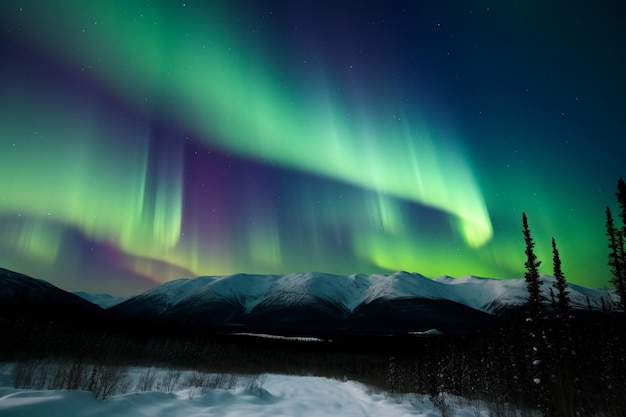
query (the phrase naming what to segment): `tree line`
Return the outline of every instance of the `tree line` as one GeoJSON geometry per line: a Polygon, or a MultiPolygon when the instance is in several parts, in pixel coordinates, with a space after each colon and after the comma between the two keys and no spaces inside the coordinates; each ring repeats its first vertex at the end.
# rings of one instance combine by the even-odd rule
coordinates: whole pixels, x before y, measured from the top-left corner
{"type": "MultiPolygon", "coordinates": [[[[594,415],[599,406],[588,400],[593,391],[605,390],[594,400],[607,406],[609,415],[615,411],[617,416],[625,412],[622,397],[624,386],[624,339],[623,316],[617,323],[614,316],[611,321],[604,317],[595,321],[603,331],[590,336],[597,336],[603,343],[596,352],[590,352],[590,356],[581,356],[583,344],[590,344],[577,327],[573,311],[556,241],[552,237],[553,268],[554,282],[549,290],[550,298],[546,299],[541,289],[542,284],[538,269],[541,263],[534,252],[534,244],[529,227],[527,216],[522,213],[522,228],[525,244],[525,280],[527,284],[526,319],[523,327],[525,339],[524,365],[527,369],[529,380],[525,381],[536,402],[537,408],[545,417],[594,415]],[[590,377],[582,372],[582,361],[597,363],[599,369],[605,370],[594,380],[600,385],[591,392],[585,390],[583,380],[590,377]],[[550,308],[546,308],[548,300],[550,308]]],[[[616,195],[621,212],[622,226],[616,227],[610,208],[606,207],[606,233],[609,251],[608,262],[612,275],[611,282],[618,297],[618,308],[623,313],[626,302],[626,258],[624,244],[626,233],[626,184],[621,177],[618,182],[616,195]]],[[[603,301],[603,310],[612,310],[612,301],[608,299],[608,303],[603,301]]]]}

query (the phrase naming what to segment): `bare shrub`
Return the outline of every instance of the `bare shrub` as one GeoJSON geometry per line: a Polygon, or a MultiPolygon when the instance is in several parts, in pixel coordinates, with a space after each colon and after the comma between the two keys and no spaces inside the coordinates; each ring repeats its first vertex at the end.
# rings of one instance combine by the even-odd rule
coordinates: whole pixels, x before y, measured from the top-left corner
{"type": "Polygon", "coordinates": [[[209,377],[206,382],[207,383],[206,388],[215,389],[223,388],[222,387],[224,383],[224,378],[225,374],[218,373],[220,374],[214,374],[209,377]]]}
{"type": "Polygon", "coordinates": [[[187,374],[183,381],[182,387],[189,388],[188,395],[189,400],[193,399],[195,395],[209,385],[209,380],[210,378],[208,374],[198,371],[194,371],[188,374],[187,374]]]}
{"type": "Polygon", "coordinates": [[[127,369],[119,366],[98,365],[94,365],[91,370],[89,378],[87,382],[87,389],[93,393],[96,398],[103,400],[105,400],[118,393],[128,392],[130,383],[130,379],[128,376],[127,369]]]}
{"type": "Polygon", "coordinates": [[[65,378],[63,383],[57,382],[59,387],[70,390],[82,389],[86,386],[87,380],[86,370],[84,365],[81,360],[77,360],[67,365],[62,367],[64,371],[63,376],[65,378]]]}
{"type": "MultiPolygon", "coordinates": [[[[196,388],[219,389],[231,389],[235,387],[238,381],[238,375],[231,373],[225,373],[209,374],[198,371],[194,371],[187,374],[180,385],[180,388],[196,388]]],[[[178,374],[177,379],[180,378],[180,374],[178,374]]]]}
{"type": "Polygon", "coordinates": [[[32,388],[38,390],[42,390],[47,389],[49,385],[48,380],[48,376],[51,370],[51,366],[44,362],[37,362],[33,373],[32,388]]]}
{"type": "Polygon", "coordinates": [[[188,398],[189,400],[193,400],[194,397],[197,392],[202,388],[194,387],[190,389],[189,388],[188,394],[188,398]]]}
{"type": "Polygon", "coordinates": [[[432,401],[434,409],[440,413],[441,417],[453,417],[454,410],[448,399],[444,393],[438,393],[438,394],[430,396],[430,400],[432,401]]]}
{"type": "Polygon", "coordinates": [[[33,384],[35,371],[38,366],[38,361],[20,361],[15,364],[12,372],[13,378],[13,383],[14,387],[18,389],[33,388],[33,384]]]}
{"type": "MultiPolygon", "coordinates": [[[[504,402],[497,402],[487,402],[486,404],[489,417],[516,417],[518,414],[518,410],[517,410],[509,404],[504,402]]],[[[527,409],[525,413],[523,409],[524,415],[533,416],[537,414],[527,409]]]]}
{"type": "Polygon", "coordinates": [[[59,387],[65,385],[67,381],[68,377],[68,366],[60,366],[59,364],[55,364],[50,371],[50,385],[59,387]]]}
{"type": "Polygon", "coordinates": [[[144,392],[147,391],[151,391],[155,385],[157,376],[154,368],[148,368],[146,372],[138,378],[137,385],[135,390],[144,392]]]}
{"type": "Polygon", "coordinates": [[[230,373],[231,374],[223,374],[224,376],[222,383],[222,385],[220,388],[226,389],[228,390],[234,388],[236,385],[238,380],[238,376],[234,374],[230,373]]]}
{"type": "Polygon", "coordinates": [[[206,387],[208,384],[209,375],[205,373],[198,371],[194,371],[188,374],[187,374],[183,381],[182,387],[192,388],[196,387],[194,388],[206,387]]]}
{"type": "Polygon", "coordinates": [[[482,414],[483,408],[483,404],[478,400],[468,400],[468,406],[471,410],[473,413],[474,417],[482,417],[483,413],[482,414]]]}
{"type": "Polygon", "coordinates": [[[21,361],[16,363],[13,368],[13,384],[15,388],[22,389],[33,389],[37,390],[54,389],[63,389],[67,379],[67,374],[65,365],[34,360],[32,361],[21,361]]]}
{"type": "Polygon", "coordinates": [[[157,384],[156,389],[163,392],[169,393],[173,393],[177,386],[179,381],[182,374],[181,370],[169,370],[163,377],[161,381],[157,384]]]}
{"type": "Polygon", "coordinates": [[[262,397],[264,391],[263,387],[265,382],[265,375],[256,375],[250,377],[246,384],[245,388],[245,392],[258,397],[262,397]]]}
{"type": "Polygon", "coordinates": [[[15,364],[13,371],[13,383],[15,388],[22,389],[34,389],[38,390],[51,389],[66,389],[89,390],[99,399],[106,399],[115,394],[128,391],[130,381],[126,368],[116,366],[94,365],[86,368],[80,361],[71,363],[67,362],[48,363],[41,361],[23,361],[15,364]]]}

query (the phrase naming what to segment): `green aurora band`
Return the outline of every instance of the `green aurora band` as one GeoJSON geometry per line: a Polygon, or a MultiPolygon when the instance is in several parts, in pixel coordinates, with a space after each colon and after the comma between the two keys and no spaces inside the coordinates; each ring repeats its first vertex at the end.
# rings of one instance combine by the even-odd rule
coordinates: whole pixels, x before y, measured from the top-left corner
{"type": "MultiPolygon", "coordinates": [[[[83,10],[78,7],[69,13],[55,9],[45,13],[47,24],[39,27],[61,29],[61,33],[41,33],[40,41],[51,40],[51,48],[69,59],[74,58],[73,49],[80,48],[84,53],[82,65],[92,63],[94,75],[111,85],[120,94],[138,105],[147,95],[158,97],[159,111],[172,112],[196,128],[203,137],[225,148],[250,157],[269,160],[345,181],[444,210],[457,217],[461,234],[472,247],[480,247],[492,237],[492,229],[484,202],[469,168],[454,147],[453,141],[440,137],[435,138],[420,122],[415,128],[404,116],[401,120],[378,120],[376,108],[362,109],[354,120],[338,120],[336,115],[346,113],[326,89],[314,88],[304,92],[298,85],[282,85],[281,78],[261,54],[243,48],[231,35],[235,29],[220,28],[227,20],[223,14],[217,14],[208,23],[188,22],[193,16],[175,16],[166,9],[152,9],[153,14],[132,10],[132,5],[102,1],[83,10]],[[207,28],[201,33],[188,33],[188,28],[207,28]],[[84,30],[76,45],[60,39],[75,39],[84,30]],[[116,56],[117,60],[101,60],[102,56],[116,56]],[[434,150],[433,140],[445,143],[434,150]],[[127,68],[118,62],[132,63],[127,68]],[[94,22],[85,30],[85,22],[94,22]],[[314,98],[315,90],[321,97],[314,98]]],[[[385,108],[385,102],[376,104],[385,108]]]]}
{"type": "MultiPolygon", "coordinates": [[[[26,2],[20,5],[24,10],[38,8],[36,20],[16,7],[1,6],[2,19],[24,28],[24,41],[68,66],[84,69],[87,77],[101,84],[140,113],[175,120],[207,144],[248,159],[270,163],[349,184],[368,192],[365,198],[352,196],[340,207],[315,208],[316,195],[302,192],[302,222],[314,217],[329,227],[346,224],[352,235],[352,250],[363,265],[373,265],[388,270],[412,270],[429,275],[479,275],[511,277],[511,271],[521,271],[520,236],[495,236],[486,203],[459,134],[450,122],[446,127],[429,124],[428,100],[399,107],[396,98],[403,93],[393,86],[374,98],[363,92],[338,92],[339,81],[328,70],[306,75],[288,71],[272,58],[271,41],[260,34],[243,36],[235,27],[235,18],[215,3],[199,14],[178,7],[138,2],[73,2],[64,9],[45,2],[26,2]],[[465,245],[451,247],[448,241],[424,238],[428,233],[410,229],[407,206],[416,203],[444,214],[465,245]],[[353,211],[355,206],[365,213],[362,218],[353,211]],[[361,227],[365,221],[374,227],[361,227]]],[[[90,102],[42,85],[29,92],[11,90],[0,104],[0,146],[3,178],[10,178],[0,201],[0,214],[25,216],[4,231],[15,244],[15,251],[47,264],[55,263],[66,225],[95,240],[110,243],[127,255],[128,269],[163,282],[184,270],[199,274],[224,274],[250,268],[252,272],[288,272],[292,269],[320,269],[314,263],[323,258],[323,236],[310,235],[311,246],[320,248],[317,254],[291,256],[279,230],[279,221],[270,215],[245,230],[245,246],[235,240],[216,243],[199,231],[183,236],[183,152],[161,152],[156,162],[150,159],[150,127],[115,123],[100,110],[96,99],[90,102]],[[36,131],[23,114],[37,115],[36,131]],[[163,263],[172,267],[163,271],[163,263]]],[[[320,264],[347,273],[339,261],[327,260],[320,264]]],[[[542,224],[541,238],[555,229],[542,224]]],[[[546,247],[538,252],[549,260],[546,247]]]]}

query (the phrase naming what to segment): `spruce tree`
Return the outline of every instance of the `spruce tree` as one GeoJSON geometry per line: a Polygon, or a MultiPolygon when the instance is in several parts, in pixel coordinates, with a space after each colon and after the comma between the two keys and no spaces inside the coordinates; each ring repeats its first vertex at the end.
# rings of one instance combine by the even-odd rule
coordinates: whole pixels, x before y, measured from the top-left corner
{"type": "Polygon", "coordinates": [[[626,182],[620,177],[618,181],[616,196],[621,210],[620,216],[622,219],[622,233],[626,233],[626,182]]]}
{"type": "Polygon", "coordinates": [[[553,286],[556,291],[556,304],[557,314],[562,322],[568,320],[571,313],[571,302],[567,288],[567,283],[563,273],[558,249],[554,238],[552,238],[553,258],[553,272],[555,279],[553,286]]]}
{"type": "Polygon", "coordinates": [[[538,407],[544,417],[551,417],[553,413],[550,398],[550,380],[548,376],[546,359],[548,345],[544,329],[543,303],[545,299],[541,292],[541,281],[538,269],[541,263],[537,258],[534,252],[534,244],[528,225],[527,217],[524,211],[522,218],[523,222],[523,233],[526,247],[525,251],[526,257],[525,265],[526,269],[525,278],[527,285],[528,294],[526,302],[526,308],[529,315],[526,328],[527,334],[527,347],[526,362],[531,378],[528,382],[532,388],[538,407]]]}
{"type": "Polygon", "coordinates": [[[554,238],[552,238],[553,260],[553,272],[555,280],[551,289],[556,291],[556,296],[553,302],[556,315],[550,335],[551,346],[550,350],[552,370],[551,374],[553,387],[560,393],[555,400],[558,402],[556,408],[567,409],[578,414],[571,415],[585,415],[585,404],[581,403],[580,399],[582,395],[580,380],[581,375],[576,364],[578,347],[573,333],[571,300],[569,296],[568,285],[563,272],[559,252],[554,238]]]}
{"type": "MultiPolygon", "coordinates": [[[[620,177],[618,181],[617,191],[616,194],[617,200],[621,210],[620,216],[622,220],[622,226],[620,231],[619,229],[617,235],[618,247],[617,245],[618,253],[618,257],[621,265],[622,279],[622,284],[624,288],[624,295],[626,295],[626,249],[624,244],[624,240],[626,237],[626,182],[620,177]]],[[[624,306],[626,306],[626,300],[622,297],[624,306]]]]}
{"type": "Polygon", "coordinates": [[[614,286],[619,297],[620,301],[620,306],[624,309],[626,302],[626,264],[624,261],[625,256],[624,246],[623,231],[616,228],[614,224],[614,220],[610,209],[607,205],[606,210],[606,234],[609,241],[608,245],[609,251],[609,259],[608,263],[610,267],[613,276],[610,281],[614,286]]]}
{"type": "Polygon", "coordinates": [[[526,266],[525,280],[527,284],[528,294],[526,305],[532,321],[539,322],[543,315],[543,308],[542,301],[546,299],[541,293],[541,281],[538,269],[541,264],[534,253],[534,244],[528,225],[527,217],[524,211],[522,219],[523,221],[523,231],[526,247],[525,251],[526,257],[525,268],[526,266]]]}
{"type": "MultiPolygon", "coordinates": [[[[624,288],[625,295],[626,293],[626,249],[624,239],[625,235],[626,237],[626,232],[619,230],[617,232],[617,258],[621,269],[622,285],[624,288]]],[[[624,304],[626,305],[626,301],[624,304]]]]}

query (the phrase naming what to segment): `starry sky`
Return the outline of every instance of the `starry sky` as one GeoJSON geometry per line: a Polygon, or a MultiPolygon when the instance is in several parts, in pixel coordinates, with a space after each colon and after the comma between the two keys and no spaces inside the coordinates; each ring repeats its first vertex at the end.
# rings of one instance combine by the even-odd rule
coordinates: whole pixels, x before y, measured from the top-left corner
{"type": "Polygon", "coordinates": [[[593,287],[609,286],[603,208],[614,207],[617,178],[626,175],[626,84],[625,11],[619,1],[302,1],[25,0],[0,3],[0,266],[45,279],[64,289],[128,295],[176,278],[237,273],[280,273],[318,271],[341,274],[410,271],[433,277],[444,275],[518,278],[524,275],[524,249],[520,216],[526,211],[544,274],[552,274],[550,237],[557,239],[566,277],[570,282],[593,287]]]}

